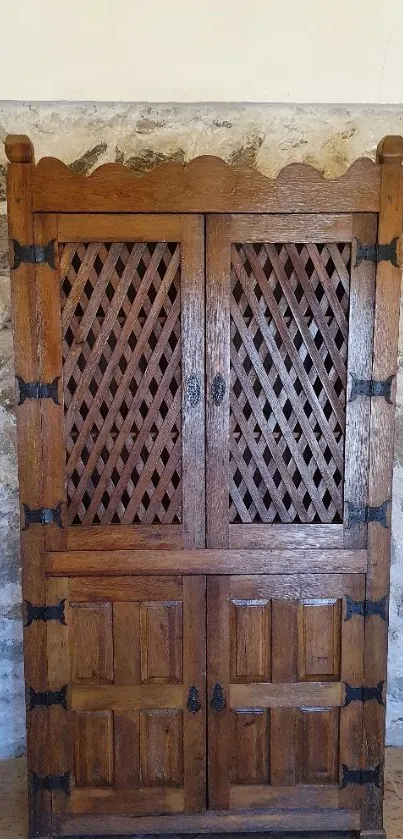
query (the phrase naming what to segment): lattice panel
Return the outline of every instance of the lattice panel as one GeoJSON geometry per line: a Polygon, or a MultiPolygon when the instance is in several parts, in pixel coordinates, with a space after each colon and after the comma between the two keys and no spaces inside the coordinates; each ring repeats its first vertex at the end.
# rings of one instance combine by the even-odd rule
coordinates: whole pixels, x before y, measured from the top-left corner
{"type": "Polygon", "coordinates": [[[343,513],[344,439],[350,260],[350,244],[233,244],[231,278],[231,386],[230,409],[230,522],[252,522],[319,523],[341,522],[343,513]]]}
{"type": "Polygon", "coordinates": [[[177,523],[181,521],[181,381],[180,318],[180,250],[178,244],[160,243],[68,243],[60,247],[63,354],[68,522],[73,524],[146,523],[177,523]]]}

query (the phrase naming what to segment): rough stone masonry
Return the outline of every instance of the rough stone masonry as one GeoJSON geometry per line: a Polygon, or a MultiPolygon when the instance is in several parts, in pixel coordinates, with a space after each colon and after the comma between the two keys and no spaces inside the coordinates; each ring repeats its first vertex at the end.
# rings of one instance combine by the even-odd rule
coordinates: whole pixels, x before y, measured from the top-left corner
{"type": "MultiPolygon", "coordinates": [[[[61,157],[75,172],[88,173],[104,162],[119,161],[141,173],[164,161],[186,162],[201,154],[215,154],[232,164],[247,164],[272,177],[287,163],[304,161],[318,168],[328,177],[340,176],[356,158],[364,155],[374,158],[377,143],[385,134],[403,134],[403,112],[398,107],[245,105],[203,104],[196,105],[0,103],[0,140],[8,133],[24,133],[30,135],[35,147],[36,159],[46,155],[61,157]]],[[[15,422],[16,401],[9,305],[9,280],[5,190],[5,154],[0,151],[0,759],[23,753],[25,739],[19,539],[19,514],[15,422]]],[[[403,365],[401,336],[399,358],[392,536],[393,542],[387,739],[389,744],[403,746],[403,365]]]]}

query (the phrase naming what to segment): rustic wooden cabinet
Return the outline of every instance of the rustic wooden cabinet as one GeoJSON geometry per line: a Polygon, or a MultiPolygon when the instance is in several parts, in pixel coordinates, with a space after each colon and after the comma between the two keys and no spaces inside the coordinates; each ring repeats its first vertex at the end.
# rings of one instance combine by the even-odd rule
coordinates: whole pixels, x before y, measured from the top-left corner
{"type": "Polygon", "coordinates": [[[311,831],[381,838],[391,482],[401,252],[403,139],[388,137],[380,145],[377,164],[363,158],[338,180],[327,180],[307,165],[288,166],[272,181],[251,170],[231,168],[217,158],[200,158],[185,167],[169,164],[140,177],[117,164],[103,166],[87,178],[74,173],[59,161],[45,158],[35,166],[31,144],[26,137],[8,137],[8,195],[18,406],[30,816],[32,837],[260,831],[311,831]]]}

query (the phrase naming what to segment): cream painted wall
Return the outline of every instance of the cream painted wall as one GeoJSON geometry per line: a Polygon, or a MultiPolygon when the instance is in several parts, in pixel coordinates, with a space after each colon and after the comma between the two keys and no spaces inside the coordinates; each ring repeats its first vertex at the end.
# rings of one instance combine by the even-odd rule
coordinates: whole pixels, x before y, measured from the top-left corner
{"type": "Polygon", "coordinates": [[[217,101],[351,103],[403,103],[402,0],[238,0],[72,0],[56,3],[52,0],[9,0],[3,15],[0,33],[0,100],[134,101],[167,102],[217,101]]]}

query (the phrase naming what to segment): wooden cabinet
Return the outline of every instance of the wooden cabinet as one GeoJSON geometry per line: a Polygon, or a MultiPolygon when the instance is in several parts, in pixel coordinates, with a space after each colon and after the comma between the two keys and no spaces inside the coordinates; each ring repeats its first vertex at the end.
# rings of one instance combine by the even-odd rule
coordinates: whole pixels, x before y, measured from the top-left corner
{"type": "Polygon", "coordinates": [[[274,181],[206,157],[183,167],[170,164],[138,178],[118,164],[102,167],[89,177],[78,176],[57,160],[45,159],[35,165],[29,139],[15,136],[7,140],[9,214],[17,384],[19,391],[18,425],[21,501],[30,817],[31,836],[307,831],[381,837],[392,448],[401,252],[403,138],[385,138],[376,163],[360,160],[341,178],[331,182],[305,166],[287,167],[274,181]]]}

